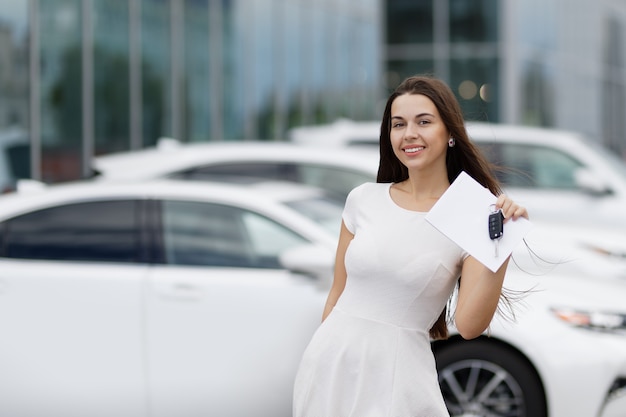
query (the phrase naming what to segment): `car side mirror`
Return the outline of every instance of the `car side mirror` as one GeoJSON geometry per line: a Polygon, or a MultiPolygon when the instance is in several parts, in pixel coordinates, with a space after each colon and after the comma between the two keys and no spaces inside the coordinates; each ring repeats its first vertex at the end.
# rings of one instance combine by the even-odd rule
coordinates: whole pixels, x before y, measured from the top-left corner
{"type": "Polygon", "coordinates": [[[584,191],[592,195],[597,196],[610,195],[614,193],[610,186],[606,181],[594,172],[585,168],[580,168],[575,173],[575,181],[577,186],[584,191]]]}
{"type": "Polygon", "coordinates": [[[334,253],[326,247],[318,245],[309,244],[295,247],[284,251],[279,257],[280,264],[286,269],[293,273],[307,275],[319,281],[320,285],[329,288],[333,278],[334,260],[334,253]]]}

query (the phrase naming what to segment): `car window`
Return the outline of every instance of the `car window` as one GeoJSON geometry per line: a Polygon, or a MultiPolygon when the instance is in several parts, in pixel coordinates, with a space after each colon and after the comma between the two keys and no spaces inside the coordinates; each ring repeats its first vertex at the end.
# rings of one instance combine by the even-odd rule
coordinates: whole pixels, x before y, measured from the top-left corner
{"type": "Polygon", "coordinates": [[[163,201],[163,226],[166,263],[177,265],[195,265],[252,268],[281,268],[278,259],[280,253],[286,249],[307,242],[304,238],[283,226],[265,217],[253,212],[230,206],[198,202],[176,201],[163,201]]]}
{"type": "Polygon", "coordinates": [[[233,181],[249,179],[264,179],[295,182],[319,187],[331,192],[334,196],[343,201],[351,190],[362,183],[376,180],[373,175],[338,167],[327,166],[316,164],[304,164],[269,162],[248,162],[244,163],[231,163],[198,167],[173,174],[171,177],[196,180],[222,180],[233,181]]]}
{"type": "Polygon", "coordinates": [[[310,185],[325,189],[332,193],[343,200],[347,197],[348,193],[357,186],[367,182],[371,182],[375,181],[375,176],[345,169],[325,166],[313,165],[301,165],[300,170],[301,182],[310,185]]]}
{"type": "Polygon", "coordinates": [[[549,147],[517,144],[490,144],[479,144],[490,160],[502,169],[497,173],[500,180],[505,186],[512,186],[541,189],[560,189],[569,190],[577,188],[575,173],[583,166],[581,162],[558,150],[549,147]]]}
{"type": "Polygon", "coordinates": [[[340,230],[344,204],[323,196],[312,197],[288,201],[284,201],[283,203],[321,226],[333,235],[337,235],[340,230]]]}
{"type": "Polygon", "coordinates": [[[48,208],[25,214],[3,222],[0,227],[2,231],[2,256],[12,258],[75,261],[130,262],[140,262],[139,231],[136,201],[100,201],[69,204],[48,208]]]}
{"type": "Polygon", "coordinates": [[[227,179],[236,178],[260,178],[274,180],[282,180],[286,181],[299,182],[300,180],[297,168],[294,164],[288,163],[266,162],[252,162],[238,163],[233,163],[210,165],[197,167],[179,172],[171,175],[172,178],[178,178],[194,180],[213,180],[221,178],[227,179]]]}

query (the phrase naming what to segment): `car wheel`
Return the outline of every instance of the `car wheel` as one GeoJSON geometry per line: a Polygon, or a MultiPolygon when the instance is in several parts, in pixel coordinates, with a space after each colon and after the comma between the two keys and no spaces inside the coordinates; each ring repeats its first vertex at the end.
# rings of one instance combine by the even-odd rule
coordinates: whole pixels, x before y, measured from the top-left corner
{"type": "Polygon", "coordinates": [[[547,415],[545,398],[541,382],[531,365],[521,355],[506,347],[483,339],[477,339],[442,346],[436,353],[439,381],[446,404],[452,417],[494,417],[498,416],[517,417],[543,417],[547,415]]]}

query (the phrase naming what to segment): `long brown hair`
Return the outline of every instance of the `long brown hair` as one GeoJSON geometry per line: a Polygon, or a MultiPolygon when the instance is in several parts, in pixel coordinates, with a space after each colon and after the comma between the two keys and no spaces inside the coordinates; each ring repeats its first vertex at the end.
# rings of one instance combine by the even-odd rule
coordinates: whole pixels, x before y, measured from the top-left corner
{"type": "MultiPolygon", "coordinates": [[[[377,178],[377,182],[382,183],[392,182],[397,183],[408,179],[408,168],[401,163],[395,155],[390,141],[391,119],[391,107],[395,99],[399,96],[407,94],[417,94],[426,96],[434,103],[451,137],[455,139],[455,146],[447,148],[446,161],[448,179],[451,184],[462,171],[466,172],[477,181],[497,196],[502,192],[501,187],[493,172],[494,168],[481,153],[477,146],[470,141],[465,126],[463,114],[457,100],[449,86],[440,80],[429,76],[414,76],[406,79],[393,91],[386,104],[380,130],[380,160],[377,178]]],[[[448,317],[447,306],[429,332],[432,339],[446,339],[448,335],[448,317]]]]}

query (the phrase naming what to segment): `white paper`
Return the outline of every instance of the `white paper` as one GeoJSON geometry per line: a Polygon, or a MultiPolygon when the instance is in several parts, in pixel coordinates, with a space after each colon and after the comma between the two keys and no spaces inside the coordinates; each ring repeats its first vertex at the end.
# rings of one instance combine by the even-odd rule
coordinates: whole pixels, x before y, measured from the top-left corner
{"type": "Polygon", "coordinates": [[[427,215],[425,219],[441,232],[493,272],[497,271],[514,249],[523,239],[532,227],[532,223],[525,218],[510,220],[504,223],[503,235],[498,242],[498,256],[495,255],[495,243],[489,238],[488,223],[488,216],[492,211],[497,197],[470,176],[466,172],[462,172],[440,198],[427,215]]]}

